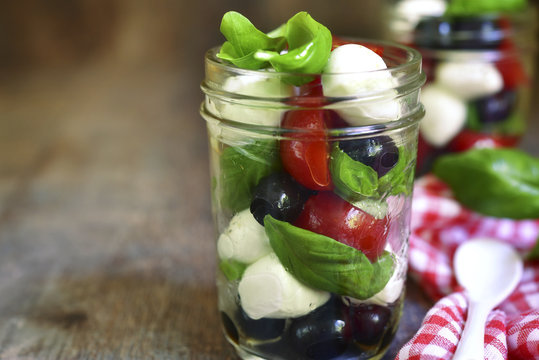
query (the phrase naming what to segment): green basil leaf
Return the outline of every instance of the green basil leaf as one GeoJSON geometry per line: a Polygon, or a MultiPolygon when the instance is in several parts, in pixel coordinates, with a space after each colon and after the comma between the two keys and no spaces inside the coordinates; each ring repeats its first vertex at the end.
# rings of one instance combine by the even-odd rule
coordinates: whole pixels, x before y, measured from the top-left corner
{"type": "Polygon", "coordinates": [[[466,16],[473,15],[483,15],[489,13],[491,13],[521,11],[527,7],[527,0],[452,0],[448,2],[445,14],[450,15],[466,16]]]}
{"type": "Polygon", "coordinates": [[[220,158],[220,162],[221,172],[219,178],[219,185],[217,191],[221,190],[221,203],[223,207],[233,212],[237,212],[249,207],[254,187],[258,184],[259,180],[273,172],[279,171],[281,167],[278,143],[275,141],[260,141],[248,145],[225,148],[220,158]]]}
{"type": "Polygon", "coordinates": [[[376,171],[369,166],[354,160],[347,154],[339,148],[338,144],[334,144],[331,154],[330,169],[332,180],[335,186],[335,192],[344,199],[354,204],[363,201],[367,198],[384,198],[389,195],[395,195],[403,193],[408,196],[411,192],[414,175],[415,163],[412,151],[408,151],[403,145],[398,148],[399,154],[399,158],[396,165],[379,179],[376,171]]]}
{"type": "Polygon", "coordinates": [[[493,127],[492,131],[496,133],[502,134],[513,135],[519,135],[524,133],[526,129],[526,119],[519,112],[514,112],[508,116],[504,121],[497,124],[493,127]]]}
{"type": "Polygon", "coordinates": [[[288,51],[284,54],[279,54],[272,56],[269,60],[273,67],[279,72],[302,73],[308,74],[313,73],[321,73],[326,65],[331,52],[332,42],[332,36],[330,31],[324,26],[316,21],[307,12],[300,12],[295,15],[287,22],[286,31],[286,38],[288,42],[288,51]]]}
{"type": "Polygon", "coordinates": [[[529,253],[527,254],[526,259],[529,260],[538,260],[539,258],[539,238],[536,242],[536,243],[529,253]]]}
{"type": "Polygon", "coordinates": [[[483,129],[483,125],[479,117],[478,110],[476,105],[472,103],[469,103],[467,107],[467,111],[466,128],[467,128],[474,131],[480,131],[483,129]]]}
{"type": "Polygon", "coordinates": [[[434,174],[450,186],[457,200],[469,208],[485,215],[518,219],[533,218],[539,218],[539,160],[518,149],[502,148],[483,148],[443,156],[436,160],[433,169],[434,174]]]}
{"type": "MultiPolygon", "coordinates": [[[[231,11],[224,15],[221,24],[221,31],[227,40],[221,48],[218,57],[231,62],[238,67],[249,69],[260,69],[271,65],[277,72],[306,74],[321,73],[327,62],[331,52],[332,42],[331,32],[324,26],[316,21],[306,12],[300,12],[295,15],[285,24],[266,35],[256,28],[249,20],[239,13],[231,11]],[[282,53],[286,46],[288,51],[282,53]]],[[[298,76],[287,76],[282,80],[294,85],[299,85],[311,81],[312,77],[298,76]]]]}
{"type": "Polygon", "coordinates": [[[235,65],[242,68],[251,69],[259,69],[266,66],[267,61],[258,59],[256,55],[259,50],[281,51],[285,45],[285,39],[282,37],[274,37],[267,35],[259,30],[244,16],[234,11],[230,11],[225,14],[222,19],[220,30],[227,40],[223,45],[218,55],[219,58],[230,61],[235,65]]]}
{"type": "Polygon", "coordinates": [[[399,154],[399,158],[395,166],[379,179],[379,192],[381,196],[402,194],[409,195],[413,188],[413,184],[415,169],[415,156],[413,151],[407,149],[403,146],[398,147],[399,154]]]}
{"type": "Polygon", "coordinates": [[[277,220],[268,215],[264,219],[266,233],[269,238],[272,247],[284,267],[300,281],[311,287],[345,296],[349,296],[360,299],[368,299],[383,289],[389,280],[394,270],[394,259],[390,253],[384,252],[375,263],[371,263],[361,251],[330,238],[310,231],[293,226],[289,223],[277,220]]]}
{"type": "Polygon", "coordinates": [[[371,167],[353,159],[339,147],[338,143],[334,143],[332,149],[330,156],[330,167],[331,177],[335,187],[335,191],[342,197],[350,202],[356,201],[365,197],[369,197],[377,194],[378,184],[378,173],[371,167]]]}
{"type": "Polygon", "coordinates": [[[219,264],[220,269],[228,280],[231,281],[237,280],[241,278],[247,266],[248,265],[234,260],[221,260],[219,264]]]}

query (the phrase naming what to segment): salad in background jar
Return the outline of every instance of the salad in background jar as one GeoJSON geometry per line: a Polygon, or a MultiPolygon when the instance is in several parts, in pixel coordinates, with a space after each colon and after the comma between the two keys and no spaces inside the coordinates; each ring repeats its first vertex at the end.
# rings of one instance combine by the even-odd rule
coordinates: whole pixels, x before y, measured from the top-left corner
{"type": "Polygon", "coordinates": [[[407,263],[407,249],[419,122],[425,112],[419,101],[419,91],[425,80],[418,52],[405,46],[387,43],[339,39],[304,12],[298,13],[276,30],[265,34],[239,13],[229,12],[223,16],[221,31],[227,40],[222,46],[209,50],[205,58],[206,72],[202,87],[206,97],[200,110],[208,129],[212,183],[212,206],[217,234],[218,271],[217,275],[218,301],[224,333],[242,358],[295,359],[378,359],[382,357],[396,332],[402,312],[407,263]]]}
{"type": "Polygon", "coordinates": [[[429,171],[433,160],[441,154],[449,152],[459,152],[478,147],[516,147],[525,131],[530,106],[535,54],[537,43],[536,10],[524,0],[476,0],[403,0],[392,2],[388,9],[388,30],[391,39],[418,49],[422,53],[424,69],[427,76],[427,84],[422,91],[422,102],[425,106],[426,114],[420,128],[418,156],[418,173],[429,171]]]}

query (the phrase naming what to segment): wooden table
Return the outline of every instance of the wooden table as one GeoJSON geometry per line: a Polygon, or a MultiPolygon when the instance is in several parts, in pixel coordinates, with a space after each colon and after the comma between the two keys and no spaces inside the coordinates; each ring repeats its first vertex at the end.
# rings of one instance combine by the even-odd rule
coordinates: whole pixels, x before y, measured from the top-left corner
{"type": "MultiPolygon", "coordinates": [[[[0,80],[0,359],[232,359],[236,356],[221,334],[214,283],[215,262],[214,235],[211,223],[207,150],[204,123],[197,113],[202,95],[198,88],[202,73],[191,69],[129,68],[99,64],[80,68],[42,71],[0,80]]],[[[415,284],[409,283],[403,321],[396,340],[385,359],[393,358],[397,349],[417,330],[425,312],[431,305],[415,284]]],[[[533,146],[534,129],[526,143],[533,146]]]]}

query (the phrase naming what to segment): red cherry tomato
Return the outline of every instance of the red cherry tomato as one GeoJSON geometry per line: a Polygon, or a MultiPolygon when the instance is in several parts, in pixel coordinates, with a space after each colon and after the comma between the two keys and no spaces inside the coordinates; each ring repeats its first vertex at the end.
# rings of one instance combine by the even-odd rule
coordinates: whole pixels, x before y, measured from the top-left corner
{"type": "Polygon", "coordinates": [[[304,186],[313,190],[329,190],[333,187],[330,175],[329,166],[329,145],[326,138],[326,128],[325,119],[327,115],[327,110],[311,109],[310,108],[287,111],[282,119],[282,127],[287,129],[300,130],[297,132],[292,132],[285,134],[287,139],[280,142],[280,153],[284,169],[297,181],[304,186]]]}
{"type": "MultiPolygon", "coordinates": [[[[296,88],[296,95],[290,98],[288,102],[289,104],[304,108],[320,108],[328,104],[327,100],[324,98],[322,85],[320,76],[307,84],[304,84],[296,88]]],[[[339,128],[348,127],[349,125],[343,118],[338,115],[338,113],[332,110],[325,110],[323,114],[323,118],[326,128],[332,129],[339,128]]]]}
{"type": "Polygon", "coordinates": [[[460,152],[475,148],[484,148],[515,147],[518,143],[521,137],[515,136],[482,133],[466,129],[464,129],[452,140],[448,146],[449,151],[460,152]]]}
{"type": "Polygon", "coordinates": [[[388,217],[381,219],[377,219],[371,215],[355,207],[332,192],[321,192],[310,197],[305,204],[303,210],[300,214],[294,225],[332,238],[337,241],[362,251],[370,261],[375,261],[383,252],[386,242],[386,237],[389,225],[388,217]]]}
{"type": "MultiPolygon", "coordinates": [[[[506,36],[501,43],[499,51],[503,55],[501,59],[496,62],[496,66],[502,76],[504,83],[504,89],[514,89],[519,86],[526,86],[530,84],[530,78],[523,66],[520,57],[519,59],[520,53],[510,37],[506,36]]],[[[511,33],[514,31],[511,21],[507,18],[501,18],[499,21],[499,25],[502,30],[507,33],[511,33]]]]}

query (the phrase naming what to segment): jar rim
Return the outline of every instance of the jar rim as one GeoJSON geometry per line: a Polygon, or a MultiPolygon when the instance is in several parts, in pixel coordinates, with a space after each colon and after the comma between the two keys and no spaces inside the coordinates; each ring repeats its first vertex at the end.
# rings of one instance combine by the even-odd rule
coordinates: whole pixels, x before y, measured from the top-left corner
{"type": "MultiPolygon", "coordinates": [[[[420,52],[413,48],[396,42],[384,40],[374,40],[359,38],[339,37],[339,39],[362,45],[363,44],[371,44],[375,46],[381,46],[403,52],[407,54],[407,60],[401,64],[390,66],[386,69],[374,70],[369,72],[405,71],[409,68],[413,68],[421,65],[422,58],[420,52]]],[[[295,73],[281,72],[265,69],[255,70],[239,68],[217,57],[217,53],[219,52],[220,46],[216,46],[206,51],[204,58],[206,62],[221,69],[234,72],[238,74],[253,75],[273,77],[277,77],[281,78],[285,76],[303,77],[307,78],[322,75],[319,73],[295,73]]],[[[337,73],[324,73],[324,75],[341,75],[357,74],[357,72],[341,72],[337,73]]]]}
{"type": "MultiPolygon", "coordinates": [[[[214,47],[207,51],[205,57],[206,75],[200,86],[207,99],[202,103],[201,114],[210,121],[218,110],[215,104],[220,107],[239,106],[238,109],[262,109],[282,111],[308,109],[334,110],[339,109],[352,109],[365,104],[374,104],[382,109],[389,101],[398,100],[398,111],[386,117],[385,113],[380,117],[358,114],[376,120],[370,123],[375,125],[362,125],[356,128],[370,129],[361,131],[379,132],[379,125],[399,126],[399,121],[406,117],[414,118],[423,111],[419,102],[405,105],[408,95],[417,98],[421,87],[426,82],[426,75],[421,71],[422,57],[419,51],[408,46],[389,41],[339,38],[345,43],[361,44],[368,47],[373,46],[383,51],[382,56],[388,67],[382,70],[333,73],[303,74],[280,72],[269,70],[254,70],[239,68],[228,62],[217,57],[219,47],[214,47]],[[349,81],[349,77],[353,76],[353,81],[366,82],[375,84],[350,93],[329,95],[318,91],[311,93],[310,91],[319,86],[321,82],[313,81],[318,78],[322,83],[333,76],[340,81],[349,81]],[[285,85],[287,91],[268,95],[264,92],[251,93],[237,89],[235,84],[242,83],[241,77],[265,81],[275,79],[278,84],[285,85]],[[305,77],[304,85],[289,84],[285,79],[291,76],[305,77]],[[232,85],[227,81],[233,78],[240,78],[238,82],[232,80],[232,85]]],[[[231,114],[224,111],[219,119],[223,125],[265,132],[274,132],[280,128],[272,124],[268,126],[236,120],[226,116],[231,114]]]]}

